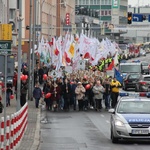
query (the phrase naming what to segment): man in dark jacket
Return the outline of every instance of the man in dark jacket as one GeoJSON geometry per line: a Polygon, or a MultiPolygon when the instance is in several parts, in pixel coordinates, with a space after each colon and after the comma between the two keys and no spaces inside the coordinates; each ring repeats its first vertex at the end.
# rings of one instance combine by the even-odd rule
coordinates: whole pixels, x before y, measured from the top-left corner
{"type": "Polygon", "coordinates": [[[22,80],[24,81],[21,81],[21,88],[20,97],[20,101],[21,107],[25,105],[24,104],[26,103],[26,97],[27,93],[28,85],[26,80],[22,80]]]}
{"type": "Polygon", "coordinates": [[[42,91],[40,87],[39,88],[39,83],[36,83],[35,87],[33,91],[33,96],[35,100],[35,105],[37,109],[39,105],[39,101],[42,96],[42,91]]]}
{"type": "Polygon", "coordinates": [[[75,111],[76,109],[76,95],[75,90],[77,86],[77,81],[75,79],[71,84],[71,98],[73,105],[75,111]]]}

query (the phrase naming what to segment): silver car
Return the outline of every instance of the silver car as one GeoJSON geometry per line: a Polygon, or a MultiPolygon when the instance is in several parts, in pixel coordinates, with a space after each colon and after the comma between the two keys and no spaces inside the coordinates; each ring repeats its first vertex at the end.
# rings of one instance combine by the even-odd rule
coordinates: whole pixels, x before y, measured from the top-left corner
{"type": "Polygon", "coordinates": [[[112,143],[117,143],[119,139],[150,139],[150,99],[149,99],[145,97],[122,97],[118,102],[115,109],[110,109],[109,112],[111,112],[111,137],[112,143]]]}

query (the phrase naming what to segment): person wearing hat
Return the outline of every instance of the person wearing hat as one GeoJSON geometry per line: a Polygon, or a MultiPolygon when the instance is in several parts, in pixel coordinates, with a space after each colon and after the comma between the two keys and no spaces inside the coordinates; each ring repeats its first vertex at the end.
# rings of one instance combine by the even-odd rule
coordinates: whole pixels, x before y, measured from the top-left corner
{"type": "Polygon", "coordinates": [[[78,103],[79,111],[83,110],[83,100],[85,95],[85,91],[86,91],[81,82],[78,82],[77,86],[75,90],[76,96],[77,101],[78,99],[78,103]]]}

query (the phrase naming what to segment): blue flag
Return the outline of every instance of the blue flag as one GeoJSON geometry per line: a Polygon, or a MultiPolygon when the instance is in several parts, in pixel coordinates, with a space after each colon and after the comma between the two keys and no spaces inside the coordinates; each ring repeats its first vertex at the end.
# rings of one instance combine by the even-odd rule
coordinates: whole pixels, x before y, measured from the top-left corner
{"type": "Polygon", "coordinates": [[[115,68],[114,75],[114,76],[122,85],[123,81],[123,78],[118,70],[115,68]]]}

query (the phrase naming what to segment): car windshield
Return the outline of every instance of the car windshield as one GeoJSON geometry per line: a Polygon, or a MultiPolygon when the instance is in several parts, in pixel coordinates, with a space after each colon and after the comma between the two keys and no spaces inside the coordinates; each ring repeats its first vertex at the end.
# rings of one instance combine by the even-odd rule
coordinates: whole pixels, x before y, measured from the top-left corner
{"type": "Polygon", "coordinates": [[[142,66],[148,66],[149,64],[145,62],[142,62],[142,66]]]}
{"type": "Polygon", "coordinates": [[[144,81],[150,81],[150,76],[148,77],[144,77],[144,81]]]}
{"type": "Polygon", "coordinates": [[[141,66],[139,65],[120,65],[120,68],[119,69],[121,73],[132,73],[136,72],[137,73],[141,73],[141,66]]]}
{"type": "Polygon", "coordinates": [[[140,114],[144,113],[142,114],[148,114],[146,113],[150,114],[150,101],[142,101],[138,100],[140,101],[136,100],[138,101],[120,101],[120,102],[117,108],[117,113],[125,114],[123,113],[129,114],[133,113],[136,114],[140,114]]]}
{"type": "Polygon", "coordinates": [[[119,45],[119,48],[122,50],[126,50],[127,48],[127,46],[125,45],[119,45]]]}
{"type": "Polygon", "coordinates": [[[139,79],[140,75],[138,74],[133,74],[129,75],[128,79],[139,79]]]}

